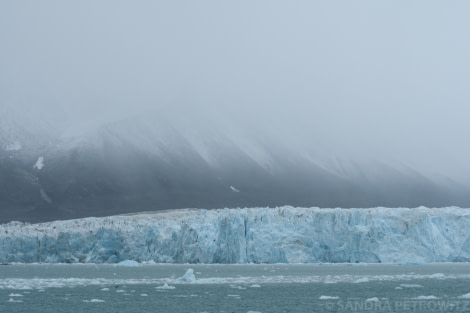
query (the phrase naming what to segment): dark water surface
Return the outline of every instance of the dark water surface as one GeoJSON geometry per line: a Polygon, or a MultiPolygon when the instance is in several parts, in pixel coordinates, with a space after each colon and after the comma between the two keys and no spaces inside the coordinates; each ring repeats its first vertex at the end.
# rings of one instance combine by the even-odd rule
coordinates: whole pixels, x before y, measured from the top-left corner
{"type": "Polygon", "coordinates": [[[0,312],[85,312],[89,313],[126,312],[338,312],[470,312],[470,263],[447,263],[442,264],[408,265],[374,264],[364,265],[337,264],[289,265],[145,265],[138,267],[123,267],[111,265],[52,265],[40,264],[0,266],[0,312]],[[183,281],[179,279],[189,268],[193,269],[197,280],[183,281]]]}

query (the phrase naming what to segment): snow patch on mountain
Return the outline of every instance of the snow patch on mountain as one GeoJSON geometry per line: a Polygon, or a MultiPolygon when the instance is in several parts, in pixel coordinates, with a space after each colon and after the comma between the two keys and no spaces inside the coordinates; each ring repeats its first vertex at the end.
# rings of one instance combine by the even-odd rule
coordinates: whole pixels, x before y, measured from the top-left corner
{"type": "Polygon", "coordinates": [[[33,168],[38,170],[42,170],[44,166],[44,157],[40,156],[37,160],[35,164],[34,163],[33,168]]]}
{"type": "Polygon", "coordinates": [[[241,191],[236,188],[232,186],[230,186],[230,188],[232,191],[237,193],[241,191]]]}
{"type": "Polygon", "coordinates": [[[18,141],[13,141],[13,142],[8,144],[5,146],[5,150],[11,152],[16,151],[20,151],[22,148],[22,146],[20,142],[18,141]]]}

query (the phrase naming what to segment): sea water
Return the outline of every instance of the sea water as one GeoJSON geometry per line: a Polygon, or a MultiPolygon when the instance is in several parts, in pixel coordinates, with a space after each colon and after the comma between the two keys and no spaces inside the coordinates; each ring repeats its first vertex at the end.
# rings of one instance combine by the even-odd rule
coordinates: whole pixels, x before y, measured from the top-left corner
{"type": "Polygon", "coordinates": [[[17,264],[0,266],[0,312],[85,312],[89,313],[124,312],[470,312],[470,263],[447,263],[440,264],[405,265],[387,264],[308,264],[238,265],[204,265],[186,264],[182,265],[150,264],[133,267],[111,265],[77,264],[17,264]],[[181,279],[190,269],[196,278],[186,275],[186,279],[181,279]]]}

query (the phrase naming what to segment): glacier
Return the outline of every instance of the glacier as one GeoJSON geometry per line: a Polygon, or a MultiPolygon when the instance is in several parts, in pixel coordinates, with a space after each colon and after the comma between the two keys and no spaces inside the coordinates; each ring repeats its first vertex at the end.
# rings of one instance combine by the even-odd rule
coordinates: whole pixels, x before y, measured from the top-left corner
{"type": "Polygon", "coordinates": [[[22,262],[27,263],[117,263],[128,260],[140,262],[173,263],[353,263],[361,262],[380,263],[470,262],[470,210],[456,207],[438,208],[386,208],[348,209],[298,208],[286,206],[274,208],[248,208],[208,210],[202,209],[187,209],[153,212],[97,218],[93,217],[36,224],[13,222],[0,225],[0,263],[22,262]]]}

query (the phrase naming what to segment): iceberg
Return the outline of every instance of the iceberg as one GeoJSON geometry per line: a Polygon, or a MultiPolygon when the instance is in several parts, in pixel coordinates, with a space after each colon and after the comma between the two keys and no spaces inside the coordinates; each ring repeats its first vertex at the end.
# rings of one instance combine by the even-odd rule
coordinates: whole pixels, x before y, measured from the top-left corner
{"type": "Polygon", "coordinates": [[[195,277],[193,269],[188,269],[184,275],[184,276],[181,277],[177,279],[178,281],[183,282],[192,282],[196,281],[196,277],[195,277]]]}
{"type": "Polygon", "coordinates": [[[0,225],[0,263],[20,262],[25,263],[117,263],[130,260],[140,263],[337,263],[409,263],[470,261],[470,210],[455,207],[441,208],[388,208],[344,209],[298,208],[286,206],[275,208],[254,208],[207,210],[185,209],[96,218],[89,218],[34,224],[15,222],[0,225]]]}

